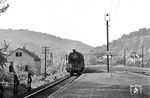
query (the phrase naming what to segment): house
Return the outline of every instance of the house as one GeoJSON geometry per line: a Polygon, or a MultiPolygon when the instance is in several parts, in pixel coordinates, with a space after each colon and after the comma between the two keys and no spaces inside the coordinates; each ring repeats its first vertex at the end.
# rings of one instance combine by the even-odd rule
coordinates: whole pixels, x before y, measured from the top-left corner
{"type": "Polygon", "coordinates": [[[31,65],[32,67],[36,72],[36,74],[40,74],[41,72],[41,59],[36,55],[28,50],[24,47],[22,48],[18,48],[11,53],[7,58],[7,60],[9,63],[15,65],[13,64],[17,62],[18,65],[31,65]]]}
{"type": "Polygon", "coordinates": [[[127,58],[127,63],[132,64],[141,63],[142,60],[141,55],[142,54],[138,54],[138,53],[134,51],[135,52],[130,53],[130,54],[127,58]]]}

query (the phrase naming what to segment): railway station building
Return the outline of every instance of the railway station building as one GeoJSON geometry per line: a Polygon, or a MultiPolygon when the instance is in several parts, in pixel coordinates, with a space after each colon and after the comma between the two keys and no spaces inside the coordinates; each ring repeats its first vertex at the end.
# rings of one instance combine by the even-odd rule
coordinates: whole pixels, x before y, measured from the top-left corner
{"type": "Polygon", "coordinates": [[[13,64],[11,65],[15,66],[15,64],[22,65],[28,65],[32,66],[32,68],[36,71],[34,72],[38,75],[39,74],[41,74],[41,59],[36,55],[28,50],[24,47],[22,48],[18,48],[11,53],[7,58],[8,63],[13,64]]]}

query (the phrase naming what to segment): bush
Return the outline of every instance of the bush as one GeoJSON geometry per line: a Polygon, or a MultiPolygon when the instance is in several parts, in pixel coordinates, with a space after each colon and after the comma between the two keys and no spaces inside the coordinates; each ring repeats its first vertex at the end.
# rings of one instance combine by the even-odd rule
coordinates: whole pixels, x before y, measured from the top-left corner
{"type": "Polygon", "coordinates": [[[89,59],[89,63],[92,65],[98,64],[97,63],[97,57],[93,55],[91,55],[89,59]]]}
{"type": "Polygon", "coordinates": [[[20,81],[21,82],[22,81],[26,81],[26,80],[28,77],[28,72],[25,71],[25,66],[28,66],[29,71],[33,77],[33,75],[37,72],[31,67],[33,66],[30,65],[16,64],[14,70],[15,68],[15,71],[17,74],[20,81]]]}
{"type": "Polygon", "coordinates": [[[119,57],[117,59],[116,57],[115,64],[124,64],[124,59],[119,57]]]}

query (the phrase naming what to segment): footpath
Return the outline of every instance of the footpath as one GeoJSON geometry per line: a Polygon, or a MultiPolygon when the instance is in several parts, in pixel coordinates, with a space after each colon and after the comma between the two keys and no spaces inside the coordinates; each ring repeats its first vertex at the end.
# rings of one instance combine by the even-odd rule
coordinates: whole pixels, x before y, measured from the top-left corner
{"type": "Polygon", "coordinates": [[[56,93],[52,96],[47,97],[50,98],[150,98],[150,76],[142,75],[136,73],[126,72],[116,72],[110,73],[105,72],[101,73],[86,73],[84,74],[74,82],[68,86],[64,88],[60,91],[56,93]],[[138,87],[133,87],[136,86],[138,87]]]}

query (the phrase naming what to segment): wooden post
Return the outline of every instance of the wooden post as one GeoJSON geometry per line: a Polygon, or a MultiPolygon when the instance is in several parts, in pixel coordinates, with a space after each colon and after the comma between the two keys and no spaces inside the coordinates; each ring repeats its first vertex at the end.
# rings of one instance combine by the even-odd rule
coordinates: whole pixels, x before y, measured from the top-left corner
{"type": "Polygon", "coordinates": [[[43,47],[42,47],[44,52],[41,52],[45,54],[45,80],[46,78],[46,74],[47,76],[46,69],[46,62],[47,58],[46,57],[49,50],[47,49],[50,47],[45,47],[47,46],[43,47]]]}

